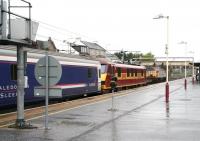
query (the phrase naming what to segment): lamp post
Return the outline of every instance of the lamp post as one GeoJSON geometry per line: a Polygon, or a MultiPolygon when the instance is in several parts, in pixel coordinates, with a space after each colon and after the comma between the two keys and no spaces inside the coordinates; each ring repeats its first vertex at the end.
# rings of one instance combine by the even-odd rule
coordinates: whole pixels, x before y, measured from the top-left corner
{"type": "Polygon", "coordinates": [[[192,74],[192,82],[194,85],[194,58],[193,56],[193,61],[192,74]]]}
{"type": "Polygon", "coordinates": [[[192,84],[194,84],[194,58],[193,56],[192,61],[193,64],[192,69],[192,84]]]}
{"type": "Polygon", "coordinates": [[[165,50],[166,58],[166,78],[165,93],[165,99],[168,104],[169,100],[169,84],[168,75],[169,77],[168,72],[168,54],[169,40],[169,16],[158,15],[157,17],[153,18],[154,19],[166,19],[167,21],[167,37],[165,50]]]}
{"type": "Polygon", "coordinates": [[[189,51],[189,53],[193,54],[192,61],[192,84],[194,84],[194,52],[193,51],[189,51]]]}
{"type": "Polygon", "coordinates": [[[122,63],[124,64],[125,57],[125,53],[129,51],[123,51],[123,48],[121,52],[122,54],[122,63]]]}
{"type": "MultiPolygon", "coordinates": [[[[187,78],[186,80],[187,76],[187,70],[186,66],[187,68],[186,63],[186,58],[185,60],[185,75],[184,79],[185,77],[184,82],[184,86],[186,91],[187,89],[187,78]]],[[[182,41],[178,44],[184,44],[185,46],[185,57],[187,57],[187,42],[183,41],[182,41]]]]}

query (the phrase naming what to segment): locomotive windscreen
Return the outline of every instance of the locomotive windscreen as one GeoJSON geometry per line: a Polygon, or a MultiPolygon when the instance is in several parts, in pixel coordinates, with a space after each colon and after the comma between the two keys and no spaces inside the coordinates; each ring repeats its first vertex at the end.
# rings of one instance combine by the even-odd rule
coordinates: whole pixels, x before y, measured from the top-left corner
{"type": "Polygon", "coordinates": [[[101,67],[101,73],[103,73],[101,74],[106,73],[107,65],[102,64],[101,67]]]}

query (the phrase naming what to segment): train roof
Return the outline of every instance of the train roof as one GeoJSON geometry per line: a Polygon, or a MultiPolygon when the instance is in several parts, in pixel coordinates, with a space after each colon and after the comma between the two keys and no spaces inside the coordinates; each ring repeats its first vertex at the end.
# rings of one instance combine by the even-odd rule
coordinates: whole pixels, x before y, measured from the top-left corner
{"type": "Polygon", "coordinates": [[[104,65],[108,64],[112,64],[113,66],[125,68],[129,68],[142,69],[146,69],[146,67],[144,66],[140,66],[125,64],[115,63],[110,60],[107,58],[98,58],[98,60],[99,60],[101,64],[106,64],[104,65]]]}
{"type": "Polygon", "coordinates": [[[142,69],[146,69],[146,67],[144,66],[138,66],[134,65],[122,64],[115,63],[114,66],[124,68],[129,68],[142,69]]]}
{"type": "MultiPolygon", "coordinates": [[[[98,61],[87,59],[77,55],[71,55],[57,52],[53,52],[49,51],[48,54],[49,56],[53,56],[54,57],[62,64],[74,65],[89,66],[93,66],[100,65],[99,61],[98,61]]],[[[1,57],[0,60],[15,61],[16,61],[16,51],[17,47],[11,46],[0,46],[0,55],[5,57],[1,57]]],[[[45,56],[46,51],[44,50],[35,49],[25,48],[24,46],[24,50],[27,51],[28,60],[26,61],[36,63],[38,59],[39,59],[45,56]]]]}

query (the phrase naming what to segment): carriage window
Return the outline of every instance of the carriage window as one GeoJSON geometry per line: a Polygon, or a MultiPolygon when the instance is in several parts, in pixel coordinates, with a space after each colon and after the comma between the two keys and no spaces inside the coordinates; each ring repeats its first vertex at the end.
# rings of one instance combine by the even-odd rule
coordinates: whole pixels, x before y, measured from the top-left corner
{"type": "Polygon", "coordinates": [[[92,76],[92,68],[88,68],[88,78],[91,78],[92,76]]]}
{"type": "Polygon", "coordinates": [[[117,68],[118,77],[121,77],[121,68],[117,68]]]}
{"type": "Polygon", "coordinates": [[[11,80],[17,80],[17,64],[11,64],[10,68],[11,76],[11,80]]]}
{"type": "Polygon", "coordinates": [[[137,78],[137,70],[135,70],[135,75],[137,78]]]}
{"type": "Polygon", "coordinates": [[[143,69],[141,72],[141,76],[143,76],[143,69]]]}
{"type": "Polygon", "coordinates": [[[130,77],[130,71],[131,71],[128,67],[127,69],[127,77],[130,77]]]}
{"type": "Polygon", "coordinates": [[[131,69],[131,75],[133,78],[134,74],[133,69],[131,69]]]}

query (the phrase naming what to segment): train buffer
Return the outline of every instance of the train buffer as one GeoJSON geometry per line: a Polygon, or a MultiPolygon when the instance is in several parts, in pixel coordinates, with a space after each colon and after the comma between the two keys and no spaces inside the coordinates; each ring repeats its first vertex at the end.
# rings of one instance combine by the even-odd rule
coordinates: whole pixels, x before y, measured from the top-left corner
{"type": "Polygon", "coordinates": [[[111,104],[111,97],[98,101],[88,102],[87,104],[56,112],[49,115],[49,125],[50,129],[46,131],[44,129],[44,117],[40,117],[29,120],[32,124],[39,127],[36,129],[18,129],[0,128],[0,140],[7,140],[11,141],[20,140],[27,140],[32,141],[39,140],[48,141],[46,140],[85,141],[129,141],[138,140],[147,141],[152,140],[167,141],[165,140],[173,141],[182,140],[180,141],[196,140],[200,139],[200,97],[199,90],[200,92],[200,84],[198,83],[192,84],[191,78],[188,78],[188,88],[186,91],[184,88],[183,80],[172,81],[169,83],[170,87],[170,96],[169,103],[166,103],[164,93],[165,83],[155,84],[124,91],[116,94],[114,98],[115,106],[118,110],[114,112],[108,110],[111,104]]]}

